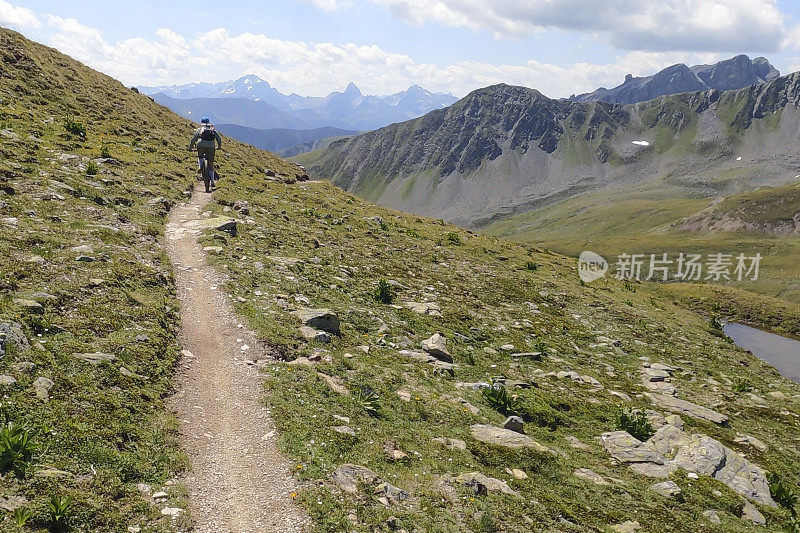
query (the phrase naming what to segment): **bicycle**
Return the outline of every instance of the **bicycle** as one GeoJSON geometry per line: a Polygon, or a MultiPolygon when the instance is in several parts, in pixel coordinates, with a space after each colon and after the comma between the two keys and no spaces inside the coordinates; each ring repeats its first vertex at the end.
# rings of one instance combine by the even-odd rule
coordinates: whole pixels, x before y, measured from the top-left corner
{"type": "Polygon", "coordinates": [[[201,160],[200,165],[202,178],[204,185],[206,194],[211,192],[211,178],[209,164],[205,154],[199,156],[201,160]]]}

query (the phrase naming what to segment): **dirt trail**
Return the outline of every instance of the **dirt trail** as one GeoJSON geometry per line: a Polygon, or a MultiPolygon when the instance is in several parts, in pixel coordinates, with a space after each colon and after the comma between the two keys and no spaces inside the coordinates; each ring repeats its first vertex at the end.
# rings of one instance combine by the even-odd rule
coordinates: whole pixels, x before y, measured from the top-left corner
{"type": "Polygon", "coordinates": [[[184,447],[191,459],[192,469],[185,479],[189,489],[190,509],[198,532],[233,533],[308,531],[310,521],[301,508],[292,502],[291,494],[295,488],[290,463],[278,452],[275,426],[261,400],[263,388],[254,360],[265,358],[254,337],[233,311],[223,290],[223,276],[205,263],[204,253],[196,241],[200,232],[192,222],[199,219],[211,196],[197,188],[191,200],[172,209],[166,231],[168,253],[174,265],[182,322],[181,338],[185,352],[172,405],[179,418],[184,447]]]}

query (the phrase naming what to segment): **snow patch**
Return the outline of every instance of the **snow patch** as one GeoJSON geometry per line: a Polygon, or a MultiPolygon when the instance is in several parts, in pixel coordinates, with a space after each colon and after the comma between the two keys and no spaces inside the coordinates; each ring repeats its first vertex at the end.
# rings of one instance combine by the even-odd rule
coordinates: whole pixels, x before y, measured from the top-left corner
{"type": "Polygon", "coordinates": [[[651,144],[647,141],[641,140],[635,140],[637,141],[632,141],[632,144],[640,146],[648,146],[651,144]]]}
{"type": "Polygon", "coordinates": [[[736,161],[741,161],[742,159],[742,157],[740,156],[736,158],[736,161]]]}

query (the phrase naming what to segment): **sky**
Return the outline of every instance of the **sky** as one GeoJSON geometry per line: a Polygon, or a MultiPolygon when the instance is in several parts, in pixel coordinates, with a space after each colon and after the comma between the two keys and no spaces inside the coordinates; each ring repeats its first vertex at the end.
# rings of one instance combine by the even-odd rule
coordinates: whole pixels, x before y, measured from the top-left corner
{"type": "Polygon", "coordinates": [[[59,50],[131,86],[228,81],[246,74],[256,74],[284,93],[318,96],[344,89],[351,80],[366,94],[391,94],[416,84],[433,91],[448,92],[460,97],[477,88],[501,82],[532,87],[553,98],[619,85],[627,74],[648,75],[674,63],[698,64],[715,62],[740,53],[766,57],[784,74],[800,69],[800,1],[794,0],[338,0],[154,1],[0,0],[0,24],[59,50]]]}

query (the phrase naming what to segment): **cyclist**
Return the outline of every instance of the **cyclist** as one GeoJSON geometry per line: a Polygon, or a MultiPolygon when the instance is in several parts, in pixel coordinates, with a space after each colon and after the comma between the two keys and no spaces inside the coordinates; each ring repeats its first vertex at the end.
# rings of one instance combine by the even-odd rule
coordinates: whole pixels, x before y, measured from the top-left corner
{"type": "Polygon", "coordinates": [[[216,149],[221,148],[221,137],[216,130],[208,117],[201,118],[201,127],[197,129],[189,145],[189,150],[193,150],[197,145],[199,172],[202,172],[202,164],[204,156],[208,163],[211,186],[215,186],[215,179],[218,178],[214,169],[214,161],[216,149]]]}

